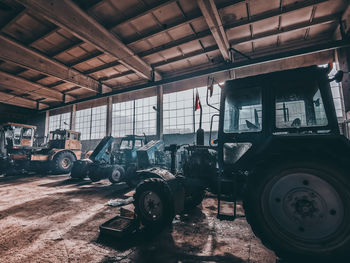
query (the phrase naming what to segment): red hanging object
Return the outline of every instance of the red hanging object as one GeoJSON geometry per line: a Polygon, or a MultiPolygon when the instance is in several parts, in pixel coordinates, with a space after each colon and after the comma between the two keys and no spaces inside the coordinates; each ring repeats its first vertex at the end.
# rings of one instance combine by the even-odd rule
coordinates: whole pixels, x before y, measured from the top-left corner
{"type": "Polygon", "coordinates": [[[195,105],[195,109],[193,110],[197,111],[196,110],[201,108],[201,105],[199,95],[198,90],[196,90],[196,96],[195,105]]]}

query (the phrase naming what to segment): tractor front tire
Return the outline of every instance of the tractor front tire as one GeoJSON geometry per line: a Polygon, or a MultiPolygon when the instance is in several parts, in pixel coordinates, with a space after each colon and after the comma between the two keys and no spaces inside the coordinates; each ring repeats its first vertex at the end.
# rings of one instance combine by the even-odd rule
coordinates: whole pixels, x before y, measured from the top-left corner
{"type": "Polygon", "coordinates": [[[146,228],[151,229],[162,229],[162,227],[166,225],[170,225],[175,215],[174,208],[174,204],[171,195],[171,191],[165,180],[158,178],[150,178],[139,184],[135,191],[134,198],[135,213],[140,221],[146,228]]]}
{"type": "Polygon", "coordinates": [[[93,182],[97,182],[103,179],[103,172],[100,166],[100,164],[93,163],[90,167],[89,165],[89,171],[88,175],[89,179],[93,182]]]}
{"type": "Polygon", "coordinates": [[[111,183],[114,184],[121,182],[121,180],[123,177],[125,173],[125,172],[122,166],[116,165],[115,164],[109,172],[108,177],[108,178],[111,183]]]}
{"type": "Polygon", "coordinates": [[[71,174],[70,175],[72,179],[83,179],[87,177],[88,176],[89,168],[89,167],[92,162],[92,161],[88,159],[83,159],[85,160],[79,160],[75,161],[71,170],[71,174]]]}
{"type": "Polygon", "coordinates": [[[65,174],[70,173],[73,166],[73,164],[76,160],[76,156],[72,153],[68,151],[63,151],[56,154],[51,162],[51,169],[54,174],[65,174]]]}
{"type": "Polygon", "coordinates": [[[334,166],[319,162],[294,162],[290,161],[275,168],[265,167],[249,178],[247,194],[244,205],[247,220],[256,236],[260,238],[265,246],[275,251],[276,255],[289,262],[326,262],[330,260],[334,262],[340,262],[347,257],[350,249],[350,182],[344,171],[334,166]]]}

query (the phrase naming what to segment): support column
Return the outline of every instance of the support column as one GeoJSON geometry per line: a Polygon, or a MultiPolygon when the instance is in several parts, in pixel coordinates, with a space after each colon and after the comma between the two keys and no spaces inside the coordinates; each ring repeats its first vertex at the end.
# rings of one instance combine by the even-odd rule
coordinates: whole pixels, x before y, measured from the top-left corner
{"type": "Polygon", "coordinates": [[[45,120],[45,130],[44,134],[45,138],[47,138],[49,134],[49,120],[50,112],[48,111],[44,112],[46,113],[45,120]]]}
{"type": "Polygon", "coordinates": [[[108,97],[107,100],[107,110],[106,127],[106,134],[107,136],[111,136],[112,134],[112,107],[113,109],[112,97],[108,97]]]}
{"type": "Polygon", "coordinates": [[[342,90],[344,102],[344,108],[346,117],[347,116],[349,116],[350,110],[350,74],[348,73],[350,70],[350,48],[348,47],[346,48],[342,48],[337,50],[337,54],[336,58],[339,65],[339,69],[345,72],[344,75],[342,82],[341,81],[342,86],[342,90]]]}
{"type": "Polygon", "coordinates": [[[162,139],[163,137],[163,86],[158,86],[157,89],[157,127],[156,134],[158,139],[162,139]]]}
{"type": "Polygon", "coordinates": [[[76,127],[75,123],[76,117],[76,104],[75,104],[73,105],[72,106],[71,114],[70,123],[70,129],[74,131],[75,131],[76,127]]]}

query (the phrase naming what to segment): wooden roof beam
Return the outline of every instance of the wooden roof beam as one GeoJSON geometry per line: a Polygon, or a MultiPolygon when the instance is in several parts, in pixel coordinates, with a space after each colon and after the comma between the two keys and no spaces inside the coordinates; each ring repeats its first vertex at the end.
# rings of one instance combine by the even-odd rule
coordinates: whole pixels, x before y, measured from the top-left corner
{"type": "Polygon", "coordinates": [[[107,92],[111,90],[108,86],[104,85],[92,78],[83,74],[75,69],[70,68],[63,64],[40,53],[40,52],[27,47],[0,33],[0,44],[1,48],[0,53],[0,59],[12,62],[23,67],[37,71],[46,75],[52,76],[74,84],[92,91],[99,93],[102,91],[106,91],[107,92]]]}
{"type": "Polygon", "coordinates": [[[225,61],[226,61],[230,60],[230,56],[229,51],[230,46],[228,40],[227,36],[223,27],[223,24],[218,12],[217,8],[213,0],[198,0],[197,2],[199,6],[207,24],[214,38],[225,61]]]}
{"type": "Polygon", "coordinates": [[[82,40],[94,46],[105,53],[115,57],[119,59],[120,63],[124,65],[146,79],[152,80],[153,76],[152,68],[149,65],[136,55],[123,43],[104,27],[86,13],[70,0],[15,0],[34,12],[39,14],[51,22],[66,30],[82,40]]]}
{"type": "MultiPolygon", "coordinates": [[[[260,33],[253,36],[245,37],[231,41],[230,40],[230,45],[234,46],[236,45],[248,43],[255,41],[260,40],[274,36],[283,35],[293,32],[310,28],[320,25],[325,24],[336,23],[338,20],[339,14],[335,15],[317,18],[310,22],[305,22],[292,25],[278,29],[276,29],[260,33]]],[[[207,47],[205,49],[201,49],[185,54],[184,56],[180,55],[167,60],[168,61],[163,61],[157,62],[151,65],[155,68],[172,63],[200,55],[202,55],[218,50],[218,45],[207,47]]]]}
{"type": "MultiPolygon", "coordinates": [[[[230,41],[230,45],[237,45],[251,42],[274,36],[284,35],[293,32],[306,29],[325,24],[337,23],[340,13],[329,16],[327,16],[314,19],[312,22],[304,22],[277,29],[272,30],[264,32],[257,34],[252,37],[250,36],[230,41]]],[[[177,56],[169,59],[151,64],[155,68],[169,64],[179,61],[187,59],[200,55],[202,55],[218,50],[218,46],[214,45],[206,48],[197,50],[186,54],[177,56]]],[[[122,73],[117,74],[107,77],[103,77],[98,80],[100,81],[105,81],[122,77],[134,73],[131,71],[127,71],[122,73]]],[[[171,48],[166,45],[160,49],[155,50],[153,49],[137,54],[141,57],[151,55],[169,48],[171,48]]],[[[177,40],[170,43],[171,47],[176,46],[175,43],[179,46],[179,42],[177,40]]],[[[199,39],[203,35],[201,31],[197,36],[199,39]]],[[[203,33],[207,33],[209,34],[206,29],[203,33]]]]}
{"type": "MultiPolygon", "coordinates": [[[[252,16],[250,19],[244,19],[237,21],[235,21],[231,24],[223,26],[225,27],[229,27],[247,25],[263,20],[273,17],[300,10],[305,8],[323,3],[330,0],[320,0],[316,1],[304,0],[306,1],[299,2],[284,6],[282,10],[279,8],[275,10],[266,12],[252,16]]],[[[137,43],[143,41],[161,34],[173,29],[180,27],[193,22],[202,17],[202,14],[196,14],[180,22],[176,22],[168,25],[166,29],[163,29],[150,32],[136,39],[131,40],[126,43],[128,45],[137,43]]],[[[218,5],[217,4],[217,9],[220,10],[230,6],[233,6],[246,1],[244,0],[234,0],[234,1],[218,5]]],[[[194,39],[197,36],[193,35],[194,39]]]]}
{"type": "MultiPolygon", "coordinates": [[[[307,3],[299,4],[294,4],[286,6],[284,8],[281,12],[280,9],[273,11],[260,14],[254,16],[249,19],[245,19],[233,22],[227,25],[224,25],[224,29],[227,30],[238,27],[249,25],[263,21],[269,19],[280,16],[284,14],[288,14],[292,12],[300,10],[306,7],[312,6],[309,0],[307,3]]],[[[205,30],[201,31],[194,35],[190,35],[162,45],[139,53],[137,54],[141,57],[150,55],[184,44],[188,42],[200,39],[211,35],[210,28],[205,30]]],[[[329,0],[319,0],[317,4],[324,2],[329,0]]]]}
{"type": "Polygon", "coordinates": [[[33,109],[39,109],[39,110],[50,107],[46,104],[42,103],[36,101],[11,94],[0,91],[0,102],[7,104],[23,107],[33,109]]]}
{"type": "Polygon", "coordinates": [[[33,94],[54,100],[63,102],[64,100],[68,101],[72,101],[76,98],[72,97],[74,96],[66,95],[64,99],[64,94],[56,90],[48,88],[40,84],[32,82],[21,77],[17,76],[1,71],[0,72],[0,81],[1,85],[8,87],[8,89],[19,91],[32,92],[33,94]]]}

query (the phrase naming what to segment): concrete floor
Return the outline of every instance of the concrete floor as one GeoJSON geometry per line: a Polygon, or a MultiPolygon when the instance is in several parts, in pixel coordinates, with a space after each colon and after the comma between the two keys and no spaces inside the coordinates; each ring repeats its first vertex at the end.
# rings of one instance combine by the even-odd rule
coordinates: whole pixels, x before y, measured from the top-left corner
{"type": "MultiPolygon", "coordinates": [[[[49,176],[45,177],[33,176],[24,177],[0,178],[0,262],[140,262],[236,262],[242,263],[247,262],[274,263],[276,259],[273,253],[265,248],[252,233],[250,228],[244,218],[240,218],[233,222],[219,221],[216,217],[216,199],[212,196],[207,196],[201,205],[189,214],[175,219],[171,228],[164,229],[160,234],[139,233],[127,239],[103,241],[99,235],[99,225],[121,212],[119,208],[107,206],[109,200],[117,198],[125,198],[130,190],[123,184],[112,186],[107,180],[96,183],[71,181],[68,176],[49,176]]],[[[132,204],[125,208],[133,210],[132,204]]],[[[239,213],[244,213],[239,205],[239,213]]]]}

